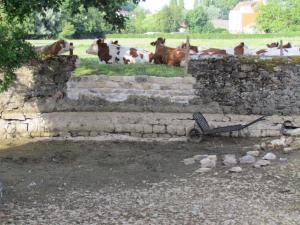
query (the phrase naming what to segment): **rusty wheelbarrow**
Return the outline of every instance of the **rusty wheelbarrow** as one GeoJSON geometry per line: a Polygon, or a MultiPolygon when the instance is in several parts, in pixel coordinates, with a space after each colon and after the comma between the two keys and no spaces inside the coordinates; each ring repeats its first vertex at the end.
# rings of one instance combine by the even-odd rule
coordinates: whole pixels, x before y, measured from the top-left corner
{"type": "Polygon", "coordinates": [[[250,126],[260,121],[265,120],[263,119],[267,116],[263,116],[249,123],[243,125],[243,124],[232,125],[228,126],[214,128],[210,128],[210,127],[207,121],[201,112],[199,112],[193,114],[193,119],[195,120],[195,124],[193,128],[188,131],[187,135],[189,140],[195,142],[201,142],[204,136],[211,136],[222,133],[237,131],[241,130],[250,126]]]}

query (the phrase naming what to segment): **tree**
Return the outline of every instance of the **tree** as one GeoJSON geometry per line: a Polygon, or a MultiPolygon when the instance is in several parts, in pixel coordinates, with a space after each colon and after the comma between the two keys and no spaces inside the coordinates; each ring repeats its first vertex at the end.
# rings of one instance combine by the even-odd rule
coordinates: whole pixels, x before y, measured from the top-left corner
{"type": "Polygon", "coordinates": [[[179,0],[179,7],[183,9],[184,9],[184,0],[179,0]]]}
{"type": "Polygon", "coordinates": [[[186,20],[187,20],[189,27],[189,29],[193,32],[201,33],[204,32],[208,32],[212,30],[213,28],[213,27],[209,20],[208,16],[203,7],[200,6],[195,9],[188,12],[186,20]]]}
{"type": "Polygon", "coordinates": [[[163,9],[156,14],[155,18],[157,22],[158,26],[160,30],[158,31],[167,32],[174,32],[178,30],[180,26],[180,23],[183,21],[184,17],[183,13],[183,9],[178,6],[164,6],[163,9]]]}
{"type": "Polygon", "coordinates": [[[300,31],[300,2],[297,0],[287,0],[283,1],[275,0],[270,0],[267,5],[260,4],[257,9],[258,13],[257,21],[257,26],[259,30],[269,33],[284,31],[300,31]]]}
{"type": "MultiPolygon", "coordinates": [[[[89,7],[95,7],[99,11],[103,13],[103,19],[109,24],[111,24],[111,28],[120,30],[125,27],[126,18],[118,12],[127,1],[128,0],[116,0],[112,1],[102,0],[21,0],[0,0],[0,69],[0,74],[4,74],[0,79],[0,91],[6,90],[15,78],[14,71],[24,63],[35,56],[32,46],[25,41],[26,33],[15,24],[23,24],[29,17],[38,12],[45,16],[47,11],[51,10],[58,13],[61,7],[64,3],[72,15],[76,15],[79,11],[81,6],[87,11],[89,7]]],[[[130,0],[136,5],[140,0],[130,0]]]]}
{"type": "Polygon", "coordinates": [[[230,10],[234,8],[237,4],[237,3],[241,1],[242,0],[215,0],[214,3],[215,6],[220,9],[220,18],[223,19],[228,19],[229,13],[230,10]]]}

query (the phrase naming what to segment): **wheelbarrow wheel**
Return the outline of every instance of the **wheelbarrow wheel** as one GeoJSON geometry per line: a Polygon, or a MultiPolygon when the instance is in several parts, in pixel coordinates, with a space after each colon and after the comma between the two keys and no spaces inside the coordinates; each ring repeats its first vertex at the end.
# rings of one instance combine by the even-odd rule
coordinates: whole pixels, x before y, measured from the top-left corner
{"type": "Polygon", "coordinates": [[[203,136],[200,130],[196,129],[197,128],[194,128],[190,129],[187,133],[187,137],[189,142],[198,143],[199,143],[203,140],[203,136]]]}

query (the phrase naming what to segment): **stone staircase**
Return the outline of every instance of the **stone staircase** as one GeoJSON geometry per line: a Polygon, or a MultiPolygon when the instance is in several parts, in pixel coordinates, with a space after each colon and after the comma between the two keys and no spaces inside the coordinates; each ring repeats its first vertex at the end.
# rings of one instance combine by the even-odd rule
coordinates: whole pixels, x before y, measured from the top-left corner
{"type": "Polygon", "coordinates": [[[67,97],[73,100],[77,100],[83,97],[87,97],[104,99],[109,102],[122,102],[127,100],[131,96],[154,98],[163,98],[173,103],[188,104],[190,100],[194,99],[196,96],[194,92],[193,86],[195,83],[195,78],[191,77],[174,77],[170,78],[149,76],[116,76],[94,75],[82,77],[72,77],[67,84],[67,97]]]}

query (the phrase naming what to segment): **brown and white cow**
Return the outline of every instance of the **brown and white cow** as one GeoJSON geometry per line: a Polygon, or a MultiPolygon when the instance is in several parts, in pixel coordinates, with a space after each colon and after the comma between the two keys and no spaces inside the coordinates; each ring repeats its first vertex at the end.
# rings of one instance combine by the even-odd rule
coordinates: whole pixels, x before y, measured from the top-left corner
{"type": "Polygon", "coordinates": [[[164,64],[176,66],[183,66],[185,62],[185,56],[186,54],[184,49],[173,48],[167,47],[165,45],[165,39],[160,37],[155,41],[150,43],[151,45],[156,47],[154,55],[154,63],[157,64],[164,64]]]}
{"type": "Polygon", "coordinates": [[[205,49],[199,52],[200,55],[233,55],[238,56],[247,55],[251,55],[251,53],[247,47],[245,46],[244,42],[241,42],[241,43],[232,49],[232,48],[225,49],[211,48],[205,49]]]}
{"type": "Polygon", "coordinates": [[[153,54],[147,51],[135,48],[126,47],[122,46],[119,45],[118,42],[110,43],[105,43],[104,39],[99,39],[94,41],[91,45],[86,51],[87,54],[98,55],[100,64],[135,64],[150,63],[152,60],[153,54]]]}
{"type": "Polygon", "coordinates": [[[67,41],[60,39],[62,40],[59,40],[50,45],[42,46],[35,47],[35,51],[41,56],[46,58],[49,57],[59,55],[64,53],[70,50],[70,43],[67,42],[67,41]]]}
{"type": "Polygon", "coordinates": [[[261,49],[257,51],[256,50],[256,55],[261,56],[281,56],[281,52],[283,56],[298,56],[300,55],[300,51],[299,47],[293,47],[289,41],[288,43],[282,46],[282,53],[281,51],[279,43],[273,43],[266,46],[269,48],[265,49],[261,49]]]}

